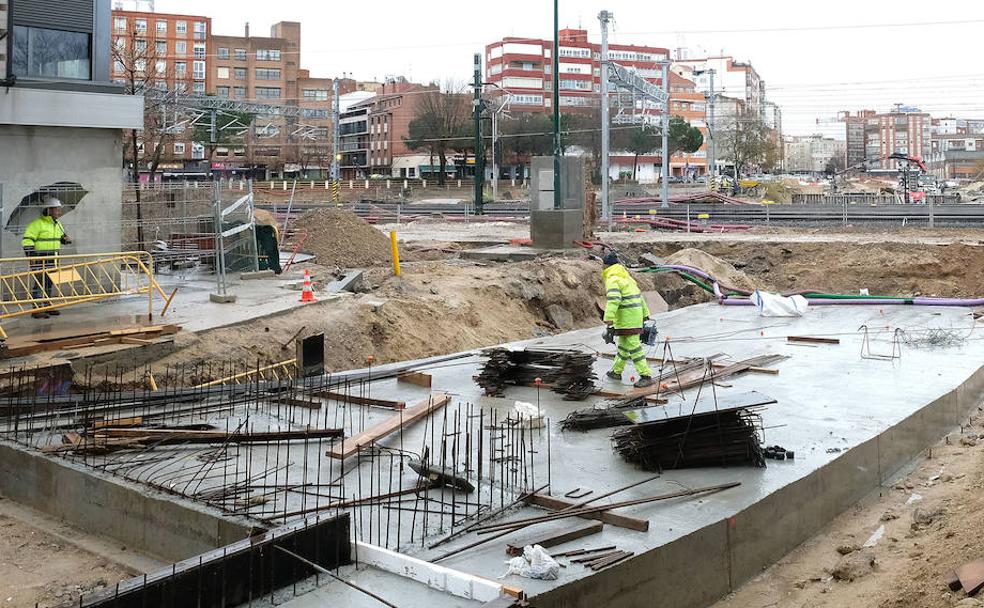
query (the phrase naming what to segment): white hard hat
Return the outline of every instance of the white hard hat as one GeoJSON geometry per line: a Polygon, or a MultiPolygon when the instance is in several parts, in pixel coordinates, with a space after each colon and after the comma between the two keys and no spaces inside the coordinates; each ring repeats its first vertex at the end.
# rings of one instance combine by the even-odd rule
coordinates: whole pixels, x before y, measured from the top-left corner
{"type": "Polygon", "coordinates": [[[42,208],[59,208],[63,206],[62,202],[58,199],[53,197],[49,197],[43,202],[42,208]]]}

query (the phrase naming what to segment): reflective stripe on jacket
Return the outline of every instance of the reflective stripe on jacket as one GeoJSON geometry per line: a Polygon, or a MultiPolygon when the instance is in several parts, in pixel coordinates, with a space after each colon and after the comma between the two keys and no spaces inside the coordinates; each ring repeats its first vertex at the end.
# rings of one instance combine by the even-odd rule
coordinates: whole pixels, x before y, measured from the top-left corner
{"type": "Polygon", "coordinates": [[[22,241],[22,247],[26,250],[33,250],[39,252],[59,251],[64,237],[66,233],[62,225],[52,217],[44,215],[32,221],[26,228],[22,241]]]}
{"type": "Polygon", "coordinates": [[[649,310],[646,303],[636,282],[622,265],[617,264],[607,267],[602,273],[602,278],[605,286],[607,303],[605,308],[604,321],[613,321],[615,329],[638,328],[643,327],[643,319],[649,316],[649,310]]]}

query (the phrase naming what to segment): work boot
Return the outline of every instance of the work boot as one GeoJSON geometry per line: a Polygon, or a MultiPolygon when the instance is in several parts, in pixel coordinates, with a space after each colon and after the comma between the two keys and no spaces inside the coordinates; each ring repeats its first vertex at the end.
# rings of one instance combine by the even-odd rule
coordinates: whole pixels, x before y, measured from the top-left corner
{"type": "Polygon", "coordinates": [[[655,383],[651,376],[641,376],[634,384],[634,388],[647,388],[653,386],[655,383]]]}
{"type": "Polygon", "coordinates": [[[58,316],[61,314],[60,310],[54,309],[52,310],[46,311],[49,316],[58,316]]]}
{"type": "Polygon", "coordinates": [[[621,380],[622,378],[622,374],[620,373],[615,372],[614,370],[611,370],[606,373],[607,378],[614,380],[621,380]]]}
{"type": "Polygon", "coordinates": [[[49,314],[45,312],[34,312],[36,313],[32,313],[32,317],[36,319],[45,319],[49,318],[49,314]]]}

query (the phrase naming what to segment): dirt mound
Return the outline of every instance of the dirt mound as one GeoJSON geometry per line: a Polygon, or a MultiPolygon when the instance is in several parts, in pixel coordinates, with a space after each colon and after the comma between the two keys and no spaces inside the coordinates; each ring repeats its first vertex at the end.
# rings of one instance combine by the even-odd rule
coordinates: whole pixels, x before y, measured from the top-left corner
{"type": "Polygon", "coordinates": [[[295,224],[297,228],[308,230],[308,236],[302,249],[306,252],[315,255],[319,264],[326,266],[337,266],[345,268],[366,267],[390,263],[390,241],[384,234],[351,212],[341,210],[327,209],[307,213],[295,224]]]}
{"type": "Polygon", "coordinates": [[[758,287],[756,283],[744,273],[738,270],[731,264],[699,249],[689,248],[677,252],[667,258],[667,264],[685,265],[698,268],[709,274],[721,283],[730,287],[749,290],[753,290],[758,287]]]}

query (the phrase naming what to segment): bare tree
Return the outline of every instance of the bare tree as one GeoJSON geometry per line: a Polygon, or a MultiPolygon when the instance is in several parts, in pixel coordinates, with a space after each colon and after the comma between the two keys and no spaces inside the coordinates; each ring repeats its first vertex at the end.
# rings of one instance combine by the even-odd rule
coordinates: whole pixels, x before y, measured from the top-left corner
{"type": "Polygon", "coordinates": [[[432,157],[437,155],[439,162],[438,185],[444,185],[445,181],[448,152],[469,148],[474,144],[467,138],[467,124],[470,108],[469,98],[460,84],[448,82],[442,90],[435,89],[418,96],[414,109],[414,116],[409,125],[409,135],[405,139],[407,147],[412,150],[427,150],[432,157]]]}
{"type": "Polygon", "coordinates": [[[736,181],[751,165],[766,165],[775,160],[775,146],[769,130],[761,119],[751,116],[738,115],[724,126],[720,131],[721,151],[725,159],[734,165],[736,181]]]}
{"type": "MultiPolygon", "coordinates": [[[[118,72],[122,73],[125,94],[144,96],[144,130],[130,129],[124,147],[124,157],[132,164],[131,181],[139,185],[139,173],[141,165],[146,164],[149,170],[149,178],[152,182],[160,164],[165,146],[173,139],[165,124],[167,111],[162,97],[153,94],[159,82],[167,82],[167,70],[174,67],[163,57],[159,57],[153,42],[134,30],[125,38],[117,38],[112,47],[112,56],[118,72]]],[[[140,188],[135,188],[138,247],[145,245],[140,188]]]]}

